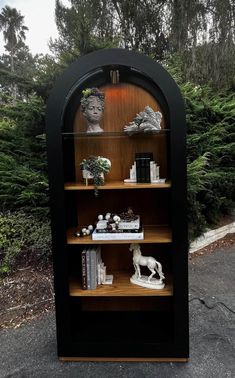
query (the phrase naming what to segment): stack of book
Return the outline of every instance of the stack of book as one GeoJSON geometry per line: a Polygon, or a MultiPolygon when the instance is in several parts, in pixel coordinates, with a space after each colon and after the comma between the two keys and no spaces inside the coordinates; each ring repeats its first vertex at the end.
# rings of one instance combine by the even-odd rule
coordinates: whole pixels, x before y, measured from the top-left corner
{"type": "Polygon", "coordinates": [[[92,235],[93,240],[144,240],[144,233],[140,223],[140,219],[139,215],[135,215],[130,208],[126,213],[123,213],[118,216],[114,215],[115,216],[110,215],[108,219],[105,219],[105,217],[97,222],[96,227],[92,235]],[[119,221],[115,221],[116,218],[119,221]]]}
{"type": "Polygon", "coordinates": [[[139,183],[149,183],[151,182],[150,169],[150,162],[153,161],[153,153],[137,153],[135,154],[136,170],[136,182],[139,183]]]}
{"type": "Polygon", "coordinates": [[[103,262],[101,256],[101,250],[99,246],[92,246],[94,247],[84,249],[81,254],[82,278],[82,289],[87,290],[92,290],[96,289],[98,285],[103,284],[112,284],[113,280],[113,275],[106,275],[106,267],[103,262]]]}

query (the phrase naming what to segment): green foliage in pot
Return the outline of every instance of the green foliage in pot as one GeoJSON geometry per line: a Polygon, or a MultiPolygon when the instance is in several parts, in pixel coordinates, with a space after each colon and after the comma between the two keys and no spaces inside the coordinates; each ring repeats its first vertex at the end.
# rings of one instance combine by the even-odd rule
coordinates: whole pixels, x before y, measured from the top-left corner
{"type": "Polygon", "coordinates": [[[95,192],[95,196],[98,196],[98,186],[104,185],[104,179],[102,174],[105,174],[109,172],[111,167],[111,163],[109,159],[99,156],[91,156],[86,159],[83,159],[83,160],[80,165],[82,170],[86,170],[90,172],[93,177],[94,181],[95,192]]]}

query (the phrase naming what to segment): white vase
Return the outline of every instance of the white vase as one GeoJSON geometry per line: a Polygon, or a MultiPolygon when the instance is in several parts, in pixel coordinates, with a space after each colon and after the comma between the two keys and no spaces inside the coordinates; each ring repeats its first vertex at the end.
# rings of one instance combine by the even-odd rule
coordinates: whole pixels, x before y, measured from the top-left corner
{"type": "MultiPolygon", "coordinates": [[[[91,172],[85,169],[83,169],[82,172],[82,177],[85,179],[93,179],[94,177],[91,173],[91,172]]],[[[100,176],[103,180],[104,178],[104,173],[101,173],[100,176]]]]}

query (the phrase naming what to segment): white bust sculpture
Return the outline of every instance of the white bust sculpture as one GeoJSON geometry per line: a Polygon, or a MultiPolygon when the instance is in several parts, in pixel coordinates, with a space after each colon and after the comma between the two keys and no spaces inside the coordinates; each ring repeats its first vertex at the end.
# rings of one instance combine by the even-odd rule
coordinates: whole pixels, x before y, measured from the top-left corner
{"type": "Polygon", "coordinates": [[[130,244],[130,251],[133,251],[133,263],[135,270],[134,275],[130,278],[130,282],[134,284],[148,288],[155,289],[162,289],[165,285],[163,281],[165,277],[162,271],[162,265],[154,258],[150,256],[143,256],[141,252],[140,245],[136,243],[130,244]],[[140,266],[147,266],[151,273],[149,276],[145,276],[141,275],[140,266]],[[153,278],[153,277],[157,272],[159,276],[159,279],[153,278]]]}
{"type": "Polygon", "coordinates": [[[83,91],[82,92],[83,96],[81,100],[81,109],[83,114],[86,119],[87,123],[87,133],[99,133],[105,131],[100,127],[99,123],[102,117],[104,108],[104,93],[100,92],[97,88],[89,88],[83,91]]]}

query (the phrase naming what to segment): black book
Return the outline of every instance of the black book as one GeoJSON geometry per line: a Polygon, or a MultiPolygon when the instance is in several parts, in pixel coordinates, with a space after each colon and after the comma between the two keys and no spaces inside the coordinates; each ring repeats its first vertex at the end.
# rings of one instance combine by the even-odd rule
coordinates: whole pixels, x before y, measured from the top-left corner
{"type": "Polygon", "coordinates": [[[86,258],[86,250],[83,250],[81,255],[82,265],[81,263],[82,267],[82,289],[86,290],[87,288],[87,275],[86,258]]]}
{"type": "Polygon", "coordinates": [[[145,161],[145,181],[146,183],[150,183],[151,179],[150,181],[150,163],[151,159],[150,158],[146,158],[145,161]]]}
{"type": "Polygon", "coordinates": [[[153,154],[151,153],[136,153],[135,157],[136,165],[136,179],[137,183],[150,183],[150,161],[153,160],[153,154]]]}
{"type": "Polygon", "coordinates": [[[140,158],[136,158],[136,182],[138,183],[142,182],[142,178],[141,173],[142,173],[141,168],[141,160],[140,158]]]}

